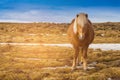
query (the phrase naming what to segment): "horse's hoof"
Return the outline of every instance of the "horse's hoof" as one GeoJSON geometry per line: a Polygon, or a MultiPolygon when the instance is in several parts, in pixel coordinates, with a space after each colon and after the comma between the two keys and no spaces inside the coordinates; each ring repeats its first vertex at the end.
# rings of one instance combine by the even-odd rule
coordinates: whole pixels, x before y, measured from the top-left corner
{"type": "Polygon", "coordinates": [[[79,62],[78,65],[78,66],[82,66],[83,62],[79,62]]]}

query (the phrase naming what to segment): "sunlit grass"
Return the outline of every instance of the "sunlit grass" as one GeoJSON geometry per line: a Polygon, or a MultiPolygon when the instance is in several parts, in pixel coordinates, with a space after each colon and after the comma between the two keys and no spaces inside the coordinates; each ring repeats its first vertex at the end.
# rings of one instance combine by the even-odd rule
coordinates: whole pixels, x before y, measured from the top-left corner
{"type": "Polygon", "coordinates": [[[71,68],[68,67],[64,68],[48,69],[44,69],[42,68],[49,67],[55,67],[66,66],[71,66],[72,64],[72,60],[73,50],[72,48],[62,47],[54,47],[36,46],[13,46],[7,45],[5,46],[0,46],[0,57],[1,55],[0,62],[0,79],[3,80],[43,80],[106,80],[109,78],[115,79],[119,79],[120,77],[120,51],[111,51],[113,50],[108,51],[104,51],[100,50],[101,49],[95,50],[89,49],[88,53],[88,64],[90,64],[94,62],[96,62],[96,64],[91,66],[93,66],[96,67],[85,72],[82,68],[77,70],[73,72],[71,72],[71,68]]]}
{"type": "MultiPolygon", "coordinates": [[[[103,51],[99,49],[95,50],[91,49],[89,49],[88,54],[88,66],[90,67],[94,67],[94,68],[87,71],[83,71],[83,69],[81,68],[72,72],[71,73],[71,68],[73,57],[73,52],[74,52],[72,48],[62,47],[57,47],[37,46],[18,46],[4,45],[0,45],[0,80],[106,80],[110,79],[114,80],[116,79],[120,80],[120,51],[115,51],[109,50],[111,51],[103,51]],[[54,67],[54,69],[50,69],[49,67],[54,67]],[[58,67],[65,67],[63,68],[56,68],[58,67]]],[[[69,24],[39,23],[16,24],[14,24],[16,23],[0,23],[0,42],[8,42],[37,43],[68,43],[68,39],[66,33],[69,24]]],[[[120,43],[120,30],[119,25],[120,23],[101,23],[99,24],[94,24],[95,34],[95,38],[94,43],[120,43]]]]}

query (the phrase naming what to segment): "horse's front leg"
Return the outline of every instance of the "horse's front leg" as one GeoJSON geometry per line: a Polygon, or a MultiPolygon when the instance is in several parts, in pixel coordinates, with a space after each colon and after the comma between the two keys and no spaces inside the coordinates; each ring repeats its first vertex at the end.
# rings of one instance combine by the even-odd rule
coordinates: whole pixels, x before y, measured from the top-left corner
{"type": "Polygon", "coordinates": [[[82,56],[83,62],[83,68],[86,72],[87,68],[87,53],[88,47],[84,47],[83,50],[82,56]]]}
{"type": "Polygon", "coordinates": [[[83,48],[81,46],[80,51],[80,52],[77,59],[77,65],[80,66],[83,64],[83,55],[82,57],[83,52],[83,48]]]}
{"type": "Polygon", "coordinates": [[[77,66],[80,66],[80,55],[78,54],[77,60],[76,64],[77,62],[77,66]]]}
{"type": "Polygon", "coordinates": [[[75,48],[75,52],[73,57],[73,61],[72,70],[75,70],[76,68],[77,59],[79,54],[79,48],[75,48]]]}

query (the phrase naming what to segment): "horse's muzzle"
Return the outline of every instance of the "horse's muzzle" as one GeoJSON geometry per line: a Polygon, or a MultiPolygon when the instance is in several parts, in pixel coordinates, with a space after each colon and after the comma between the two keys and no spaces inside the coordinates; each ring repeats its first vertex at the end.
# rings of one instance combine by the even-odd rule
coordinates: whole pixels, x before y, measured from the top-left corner
{"type": "Polygon", "coordinates": [[[84,35],[79,35],[79,39],[81,40],[84,40],[84,35]]]}

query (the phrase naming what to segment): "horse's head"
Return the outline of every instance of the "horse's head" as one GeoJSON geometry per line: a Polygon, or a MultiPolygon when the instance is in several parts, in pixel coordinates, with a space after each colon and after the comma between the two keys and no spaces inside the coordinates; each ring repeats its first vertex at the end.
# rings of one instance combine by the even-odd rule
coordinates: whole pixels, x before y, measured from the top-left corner
{"type": "Polygon", "coordinates": [[[76,35],[77,33],[77,35],[81,41],[82,40],[85,38],[86,31],[87,33],[87,28],[86,24],[88,23],[88,15],[84,13],[79,13],[81,14],[77,14],[77,15],[74,22],[73,30],[76,35]]]}

